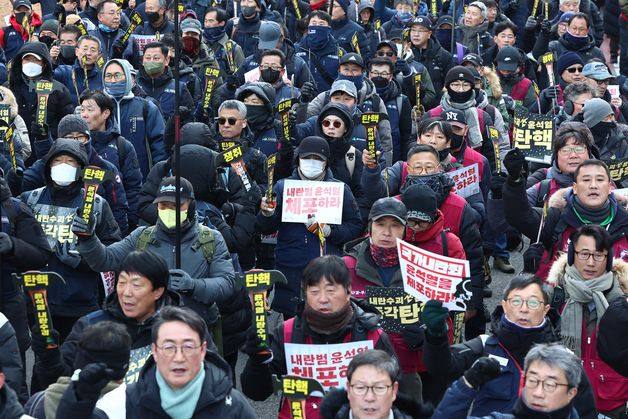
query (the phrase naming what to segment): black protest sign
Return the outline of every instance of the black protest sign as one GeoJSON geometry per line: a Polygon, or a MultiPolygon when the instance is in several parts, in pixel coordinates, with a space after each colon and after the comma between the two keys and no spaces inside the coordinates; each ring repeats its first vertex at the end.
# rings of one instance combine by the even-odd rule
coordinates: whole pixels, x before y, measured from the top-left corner
{"type": "Polygon", "coordinates": [[[44,204],[38,204],[34,206],[33,211],[36,219],[41,226],[46,237],[51,250],[53,250],[57,247],[57,243],[61,243],[70,242],[72,245],[76,244],[76,237],[72,232],[71,227],[74,216],[77,209],[70,207],[62,207],[44,204]]]}
{"type": "Polygon", "coordinates": [[[53,89],[53,83],[45,80],[41,80],[36,83],[37,103],[36,114],[36,118],[37,124],[42,126],[46,123],[48,98],[51,93],[53,89]]]}
{"type": "Polygon", "coordinates": [[[135,31],[137,27],[143,24],[143,20],[141,16],[137,11],[133,11],[129,17],[130,25],[120,39],[121,43],[124,45],[126,45],[131,35],[135,31]]]}
{"type": "Polygon", "coordinates": [[[419,323],[422,310],[423,303],[414,297],[406,293],[403,288],[394,288],[376,287],[368,286],[366,289],[367,301],[381,313],[380,324],[384,331],[398,333],[402,331],[405,325],[409,325],[419,323]]]}
{"type": "Polygon", "coordinates": [[[549,164],[551,162],[553,145],[554,131],[554,120],[552,115],[542,115],[531,113],[522,108],[518,108],[515,114],[514,123],[513,146],[519,148],[529,161],[545,163],[549,164]]]}
{"type": "Polygon", "coordinates": [[[219,75],[220,70],[212,67],[207,67],[205,71],[205,89],[203,97],[203,109],[207,114],[211,108],[211,100],[216,81],[219,75]]]}
{"type": "Polygon", "coordinates": [[[289,124],[289,112],[294,104],[296,103],[295,99],[291,98],[290,99],[286,99],[282,101],[278,104],[276,109],[278,114],[280,115],[284,139],[288,141],[290,140],[291,136],[289,124]]]}
{"type": "Polygon", "coordinates": [[[604,162],[608,165],[610,172],[611,180],[613,180],[617,187],[628,187],[628,159],[622,159],[618,160],[613,160],[604,162]]]}

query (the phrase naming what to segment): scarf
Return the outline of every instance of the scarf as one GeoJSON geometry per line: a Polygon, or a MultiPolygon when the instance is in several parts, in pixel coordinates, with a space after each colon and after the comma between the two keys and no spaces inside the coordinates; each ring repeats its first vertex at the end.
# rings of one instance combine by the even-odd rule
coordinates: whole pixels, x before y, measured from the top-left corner
{"type": "Polygon", "coordinates": [[[465,118],[469,127],[468,136],[470,146],[474,149],[479,148],[483,142],[483,138],[481,129],[479,124],[478,112],[482,111],[478,109],[477,110],[475,94],[472,95],[471,99],[463,103],[456,103],[451,101],[449,94],[446,91],[441,98],[441,105],[444,112],[448,111],[452,109],[457,109],[463,111],[465,114],[465,118]]]}
{"type": "Polygon", "coordinates": [[[385,248],[377,246],[370,242],[370,253],[372,258],[376,265],[380,267],[389,268],[399,264],[398,254],[396,246],[391,248],[385,248]]]}
{"type": "Polygon", "coordinates": [[[488,20],[484,20],[483,22],[476,26],[470,27],[463,24],[463,17],[459,24],[459,28],[462,32],[463,36],[459,42],[463,45],[468,47],[470,52],[476,53],[481,55],[480,46],[480,35],[487,31],[488,27],[488,20]]]}
{"type": "Polygon", "coordinates": [[[584,224],[597,224],[601,226],[605,226],[611,223],[614,217],[615,213],[614,209],[611,205],[610,200],[607,200],[601,208],[597,209],[592,209],[584,207],[578,197],[574,195],[573,206],[573,210],[578,219],[584,224]]]}
{"type": "Polygon", "coordinates": [[[194,379],[184,386],[178,389],[172,389],[165,381],[157,368],[156,371],[156,380],[159,388],[161,404],[162,409],[172,418],[183,419],[190,419],[193,415],[202,390],[205,376],[205,370],[203,364],[194,379]]]}
{"type": "Polygon", "coordinates": [[[329,335],[336,333],[345,328],[349,323],[353,317],[353,311],[351,304],[347,304],[344,308],[334,313],[322,313],[315,310],[306,303],[303,312],[303,317],[313,331],[320,334],[329,335]]]}
{"type": "Polygon", "coordinates": [[[550,412],[541,412],[531,409],[527,404],[522,393],[520,398],[516,402],[512,412],[516,419],[541,419],[545,418],[550,419],[570,419],[573,408],[573,401],[561,408],[550,412]]]}
{"type": "Polygon", "coordinates": [[[547,343],[548,341],[544,333],[548,323],[547,318],[544,318],[543,322],[538,326],[526,328],[520,326],[508,319],[504,313],[501,317],[498,325],[499,329],[496,334],[504,346],[511,354],[518,364],[522,366],[526,355],[532,346],[536,343],[547,343]]]}
{"type": "Polygon", "coordinates": [[[596,315],[598,324],[608,306],[608,302],[603,292],[609,289],[613,286],[613,272],[607,272],[597,278],[584,280],[574,265],[566,266],[564,277],[564,288],[566,293],[569,297],[561,315],[562,340],[564,345],[580,357],[581,353],[581,340],[583,317],[583,307],[591,302],[595,304],[596,315]]]}

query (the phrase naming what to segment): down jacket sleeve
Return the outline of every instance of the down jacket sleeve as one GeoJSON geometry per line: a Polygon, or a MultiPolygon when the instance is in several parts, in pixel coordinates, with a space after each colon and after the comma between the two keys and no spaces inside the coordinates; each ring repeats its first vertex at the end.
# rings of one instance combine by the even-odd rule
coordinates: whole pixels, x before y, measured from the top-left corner
{"type": "Polygon", "coordinates": [[[3,371],[6,377],[6,380],[9,385],[15,392],[19,391],[23,382],[22,373],[22,363],[16,336],[15,335],[15,331],[10,323],[4,314],[0,313],[0,362],[3,367],[3,371]]]}

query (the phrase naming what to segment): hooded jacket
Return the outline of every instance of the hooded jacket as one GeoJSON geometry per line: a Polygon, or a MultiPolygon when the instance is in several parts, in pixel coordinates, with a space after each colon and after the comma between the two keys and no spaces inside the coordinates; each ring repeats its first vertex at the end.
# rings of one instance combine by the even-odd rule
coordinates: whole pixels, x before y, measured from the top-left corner
{"type": "MultiPolygon", "coordinates": [[[[137,82],[147,95],[153,98],[160,103],[161,111],[163,117],[166,121],[171,118],[174,113],[176,97],[175,96],[175,81],[171,69],[166,67],[163,74],[156,78],[150,78],[143,67],[141,67],[138,75],[137,82]]],[[[194,101],[186,85],[183,81],[179,81],[180,101],[180,106],[184,106],[193,110],[195,106],[194,101]]]]}
{"type": "Polygon", "coordinates": [[[372,57],[372,52],[365,33],[364,28],[357,23],[351,20],[345,15],[344,17],[338,20],[332,20],[332,35],[338,42],[339,47],[346,51],[359,52],[365,61],[372,57]],[[357,37],[359,50],[354,47],[352,40],[354,35],[357,37]]]}
{"type": "Polygon", "coordinates": [[[94,36],[100,40],[101,50],[102,55],[106,62],[110,60],[110,59],[114,58],[114,51],[113,47],[116,40],[120,39],[125,33],[121,26],[113,32],[105,32],[101,30],[98,26],[98,22],[96,22],[96,29],[88,32],[90,35],[94,36]]]}
{"type": "MultiPolygon", "coordinates": [[[[19,51],[13,61],[10,72],[8,86],[15,96],[19,107],[19,113],[29,130],[35,117],[37,108],[37,95],[35,89],[35,81],[42,80],[52,81],[53,89],[48,98],[46,122],[53,137],[57,136],[57,126],[60,120],[66,115],[74,112],[74,108],[69,91],[64,85],[53,79],[53,65],[46,45],[39,42],[27,42],[19,51]],[[22,57],[27,53],[33,53],[43,57],[44,63],[41,75],[29,82],[22,73],[22,57]]],[[[31,145],[33,149],[30,161],[43,156],[36,156],[33,142],[31,138],[31,145]]]]}
{"type": "MultiPolygon", "coordinates": [[[[11,13],[9,20],[9,26],[0,29],[0,46],[4,51],[6,58],[6,62],[12,61],[25,43],[29,43],[30,34],[27,28],[22,27],[22,23],[17,21],[14,13],[11,13]]],[[[31,18],[29,23],[31,32],[42,25],[42,19],[40,15],[32,9],[31,11],[31,18]]]]}
{"type": "MultiPolygon", "coordinates": [[[[126,87],[124,96],[118,100],[114,100],[116,104],[114,115],[117,125],[121,130],[121,135],[132,143],[135,148],[143,177],[147,176],[151,166],[167,158],[163,140],[163,135],[165,127],[164,119],[159,110],[151,101],[137,97],[131,92],[132,86],[130,70],[132,69],[127,60],[111,60],[104,67],[102,73],[104,77],[108,65],[113,62],[121,66],[125,74],[126,80],[126,87]]],[[[103,86],[107,85],[103,78],[103,86]]]]}
{"type": "Polygon", "coordinates": [[[456,35],[456,40],[468,48],[470,52],[477,54],[481,56],[488,49],[493,45],[493,40],[491,35],[488,31],[488,19],[486,19],[477,26],[471,27],[464,25],[464,16],[462,16],[458,23],[458,27],[455,31],[456,35]]]}
{"type": "Polygon", "coordinates": [[[552,52],[559,58],[565,51],[572,51],[577,53],[582,59],[586,63],[594,59],[597,59],[605,62],[603,53],[601,51],[596,45],[595,41],[592,35],[588,33],[588,40],[587,44],[579,48],[569,42],[562,36],[557,40],[549,42],[548,51],[552,52]]]}
{"type": "Polygon", "coordinates": [[[0,390],[0,417],[7,419],[19,419],[24,418],[24,410],[18,399],[16,392],[6,383],[0,390]]]}
{"type": "Polygon", "coordinates": [[[59,65],[54,71],[53,78],[68,88],[71,96],[72,104],[76,106],[80,105],[79,99],[82,92],[89,89],[91,91],[103,89],[103,82],[101,72],[97,65],[86,71],[79,65],[79,60],[77,59],[73,65],[59,65]]]}
{"type": "Polygon", "coordinates": [[[434,103],[439,103],[442,92],[444,87],[445,77],[447,73],[454,65],[454,59],[450,53],[445,49],[441,45],[434,37],[428,39],[428,43],[425,49],[419,49],[413,44],[411,48],[413,53],[414,60],[424,65],[427,69],[430,75],[438,101],[435,99],[434,103]]]}
{"type": "Polygon", "coordinates": [[[620,161],[628,158],[628,143],[626,139],[628,135],[628,126],[624,124],[615,123],[615,125],[605,138],[595,137],[595,145],[599,151],[599,160],[610,161],[616,160],[620,161]]]}
{"type": "Polygon", "coordinates": [[[236,99],[241,101],[250,94],[253,93],[263,101],[264,115],[264,120],[260,121],[253,121],[249,112],[247,112],[247,117],[248,125],[252,131],[254,140],[252,146],[260,151],[268,157],[277,152],[279,143],[280,136],[277,132],[282,132],[280,122],[274,118],[275,100],[275,90],[269,83],[261,82],[252,82],[244,85],[236,91],[236,99]]]}
{"type": "MultiPolygon", "coordinates": [[[[406,95],[402,93],[402,88],[394,77],[383,89],[376,88],[377,93],[385,104],[391,129],[392,143],[393,147],[392,162],[396,162],[400,160],[405,160],[407,153],[416,141],[411,137],[412,133],[412,108],[410,100],[406,95]]],[[[424,102],[428,102],[422,94],[423,100],[424,102]]]]}
{"type": "Polygon", "coordinates": [[[296,55],[304,60],[307,65],[319,92],[325,91],[331,88],[333,81],[337,78],[339,65],[339,52],[340,48],[338,42],[330,33],[327,42],[319,48],[314,49],[311,45],[307,35],[302,38],[301,41],[295,44],[296,55]],[[316,58],[310,58],[313,54],[316,58]]]}

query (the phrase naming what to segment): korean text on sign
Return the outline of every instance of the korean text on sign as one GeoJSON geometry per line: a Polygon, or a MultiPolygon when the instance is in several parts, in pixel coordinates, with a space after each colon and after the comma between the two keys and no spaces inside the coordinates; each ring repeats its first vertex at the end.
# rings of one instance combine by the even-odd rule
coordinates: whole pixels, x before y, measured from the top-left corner
{"type": "Polygon", "coordinates": [[[284,184],[282,218],[282,222],[307,223],[308,215],[313,214],[319,223],[334,224],[341,224],[342,220],[342,215],[344,191],[344,184],[339,182],[326,182],[291,180],[286,180],[284,184]]]}
{"type": "Polygon", "coordinates": [[[466,309],[464,301],[471,297],[466,287],[469,283],[470,270],[468,261],[442,256],[411,245],[399,239],[397,239],[399,259],[404,285],[404,290],[421,301],[425,302],[431,299],[441,301],[445,307],[452,311],[462,311],[466,309]]]}
{"type": "Polygon", "coordinates": [[[401,332],[405,325],[415,324],[420,322],[420,315],[423,303],[414,297],[405,292],[403,288],[367,286],[366,293],[368,303],[374,306],[380,313],[380,326],[387,332],[401,332]]]}
{"type": "Polygon", "coordinates": [[[448,173],[446,174],[455,182],[454,191],[455,193],[464,198],[471,196],[480,192],[479,181],[479,167],[477,163],[474,164],[448,173]]]}
{"type": "Polygon", "coordinates": [[[513,140],[514,146],[521,150],[528,160],[548,163],[551,162],[554,131],[554,121],[552,115],[542,115],[530,113],[525,110],[518,109],[515,114],[513,140]]]}
{"type": "Polygon", "coordinates": [[[326,391],[333,387],[346,387],[347,375],[347,369],[350,362],[357,354],[373,348],[373,341],[359,341],[346,343],[327,345],[297,344],[285,343],[285,350],[287,373],[305,378],[312,378],[318,381],[326,391]]]}

